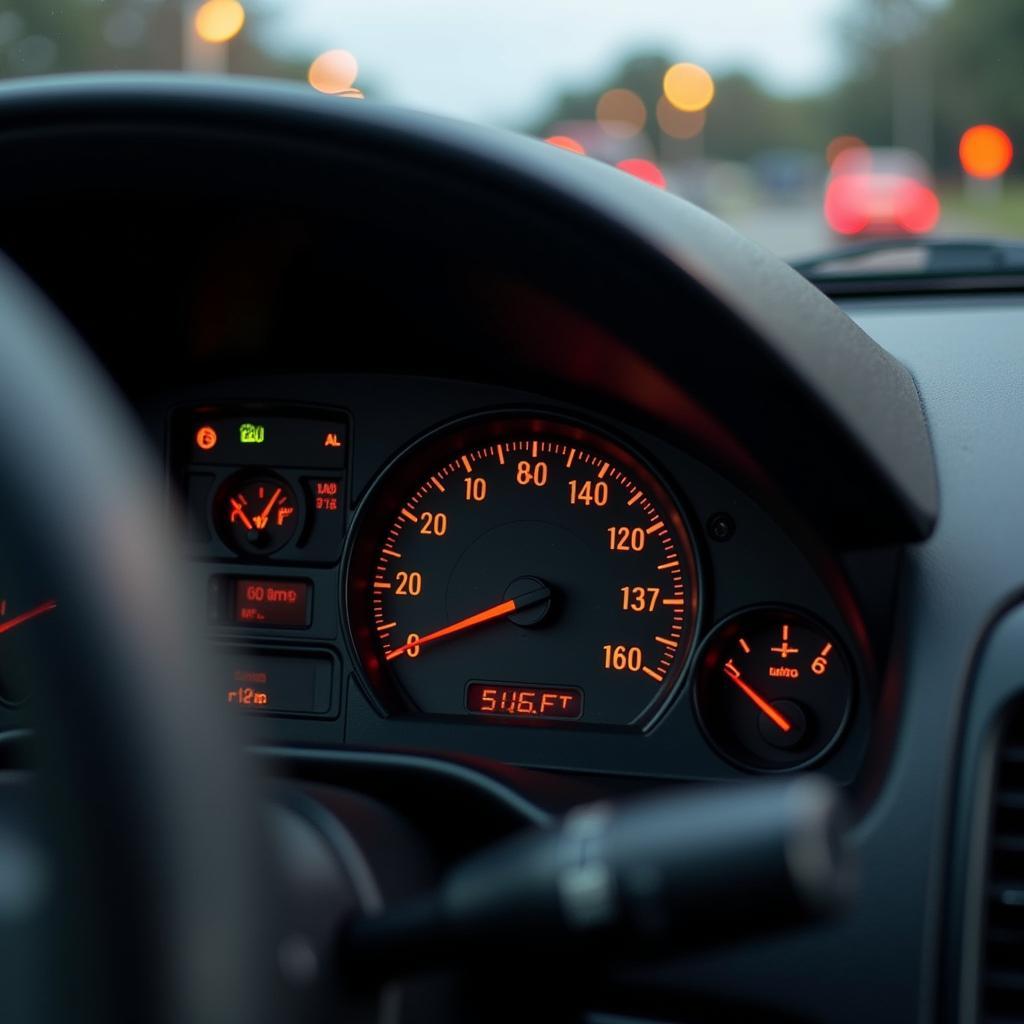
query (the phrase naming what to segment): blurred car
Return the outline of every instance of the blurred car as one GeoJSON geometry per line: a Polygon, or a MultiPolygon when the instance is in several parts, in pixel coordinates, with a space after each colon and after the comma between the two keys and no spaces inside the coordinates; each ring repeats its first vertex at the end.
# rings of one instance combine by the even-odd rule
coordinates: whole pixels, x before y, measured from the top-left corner
{"type": "Polygon", "coordinates": [[[922,235],[932,231],[940,220],[941,208],[928,166],[920,156],[910,150],[858,146],[841,151],[833,161],[824,194],[823,213],[829,228],[839,236],[885,235],[890,236],[922,235]]]}

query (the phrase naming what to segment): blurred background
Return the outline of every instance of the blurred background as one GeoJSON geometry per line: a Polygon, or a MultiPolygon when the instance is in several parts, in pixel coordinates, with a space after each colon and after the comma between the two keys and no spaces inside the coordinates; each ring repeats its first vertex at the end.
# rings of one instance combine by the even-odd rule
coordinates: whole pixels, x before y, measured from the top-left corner
{"type": "Polygon", "coordinates": [[[698,203],[789,260],[882,239],[1024,236],[1024,181],[1013,148],[1024,143],[1024,2],[1017,0],[633,0],[516,0],[502,4],[480,0],[0,0],[0,76],[7,78],[85,70],[144,69],[269,76],[295,80],[324,94],[324,102],[387,101],[522,131],[591,159],[602,160],[698,203]]]}

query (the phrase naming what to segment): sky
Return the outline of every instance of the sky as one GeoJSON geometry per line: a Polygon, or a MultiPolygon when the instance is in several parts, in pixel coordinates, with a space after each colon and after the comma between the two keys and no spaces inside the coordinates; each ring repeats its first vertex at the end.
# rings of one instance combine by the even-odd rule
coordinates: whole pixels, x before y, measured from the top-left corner
{"type": "Polygon", "coordinates": [[[713,74],[743,68],[774,90],[792,94],[833,82],[842,72],[842,56],[837,37],[839,19],[852,0],[486,0],[264,0],[277,11],[270,23],[277,46],[306,53],[338,47],[351,51],[361,64],[359,81],[381,99],[477,121],[520,127],[540,116],[553,95],[565,87],[584,87],[602,81],[623,56],[645,48],[706,65],[713,74]]]}

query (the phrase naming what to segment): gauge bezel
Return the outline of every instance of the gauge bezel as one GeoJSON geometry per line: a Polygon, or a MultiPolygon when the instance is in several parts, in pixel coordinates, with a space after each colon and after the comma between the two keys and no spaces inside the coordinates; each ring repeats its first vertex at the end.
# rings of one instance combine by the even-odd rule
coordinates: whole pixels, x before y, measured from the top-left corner
{"type": "Polygon", "coordinates": [[[217,488],[210,503],[209,512],[214,533],[236,558],[257,563],[273,559],[284,549],[304,535],[307,527],[307,513],[305,495],[274,468],[259,466],[241,468],[227,476],[217,488]],[[296,519],[287,538],[275,546],[261,550],[248,550],[241,547],[231,535],[222,514],[231,493],[260,480],[267,480],[286,488],[293,493],[296,513],[296,519]]]}
{"type": "Polygon", "coordinates": [[[735,610],[714,624],[698,644],[691,661],[689,686],[694,716],[698,724],[701,734],[713,752],[724,761],[746,773],[755,775],[784,774],[804,770],[822,762],[838,747],[853,721],[861,687],[857,661],[852,655],[849,644],[840,634],[838,629],[804,607],[789,604],[759,603],[735,610]],[[760,765],[735,756],[719,743],[707,722],[701,704],[699,679],[705,657],[724,631],[737,621],[752,615],[791,616],[800,618],[821,631],[834,645],[849,674],[850,680],[850,692],[843,716],[828,743],[818,751],[801,761],[788,765],[776,767],[760,765]]]}
{"type": "Polygon", "coordinates": [[[447,720],[486,728],[509,723],[468,712],[460,716],[421,711],[373,653],[375,639],[366,613],[358,623],[360,608],[366,606],[366,590],[360,592],[352,570],[361,558],[365,566],[378,551],[381,538],[367,531],[367,521],[376,509],[399,506],[423,480],[422,467],[444,459],[450,452],[488,444],[514,429],[527,435],[579,441],[609,452],[627,467],[648,475],[660,491],[674,527],[689,545],[691,586],[688,647],[674,679],[660,698],[653,700],[631,723],[588,723],[577,720],[542,720],[528,723],[530,728],[607,731],[649,732],[686,691],[702,636],[703,608],[706,600],[701,533],[692,526],[696,520],[686,499],[654,459],[618,428],[546,407],[514,405],[478,410],[440,423],[399,449],[375,475],[357,504],[344,549],[340,576],[342,633],[353,667],[353,676],[376,711],[384,717],[404,716],[433,721],[447,720]]]}

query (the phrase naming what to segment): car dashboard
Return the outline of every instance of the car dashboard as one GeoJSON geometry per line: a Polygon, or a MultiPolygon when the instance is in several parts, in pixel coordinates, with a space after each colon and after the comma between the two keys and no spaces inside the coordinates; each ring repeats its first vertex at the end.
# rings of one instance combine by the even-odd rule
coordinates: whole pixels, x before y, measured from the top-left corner
{"type": "MultiPolygon", "coordinates": [[[[981,1005],[997,1020],[1019,1006],[1020,750],[1020,459],[1023,306],[1017,293],[851,296],[839,311],[798,277],[694,210],[652,206],[648,186],[551,152],[397,114],[338,113],[274,94],[246,99],[156,85],[140,122],[136,97],[98,90],[68,115],[42,99],[9,102],[0,147],[15,203],[6,203],[0,243],[74,324],[134,410],[163,472],[166,516],[180,542],[192,607],[219,658],[212,699],[242,724],[254,757],[284,775],[384,791],[452,857],[589,801],[680,785],[702,791],[750,777],[814,771],[840,785],[852,805],[861,886],[844,916],[802,930],[701,948],[629,968],[593,1020],[974,1021],[981,1005]],[[76,187],[63,180],[67,151],[75,152],[76,187]],[[91,117],[90,147],[74,144],[91,117]],[[44,124],[32,153],[21,147],[44,124]]],[[[13,748],[31,722],[30,680],[18,677],[17,629],[0,652],[0,753],[13,748]]],[[[0,597],[0,617],[25,615],[60,642],[44,580],[0,597]]]]}
{"type": "Polygon", "coordinates": [[[269,742],[394,747],[489,758],[525,767],[658,778],[726,778],[748,773],[789,771],[817,763],[841,781],[853,780],[862,761],[879,696],[863,622],[835,564],[824,565],[740,487],[678,446],[596,410],[510,388],[423,377],[384,375],[291,375],[276,379],[231,381],[149,405],[148,417],[166,446],[173,503],[181,506],[197,600],[225,657],[223,700],[256,717],[254,733],[269,742]],[[772,708],[771,732],[758,726],[765,704],[772,708]]]}

